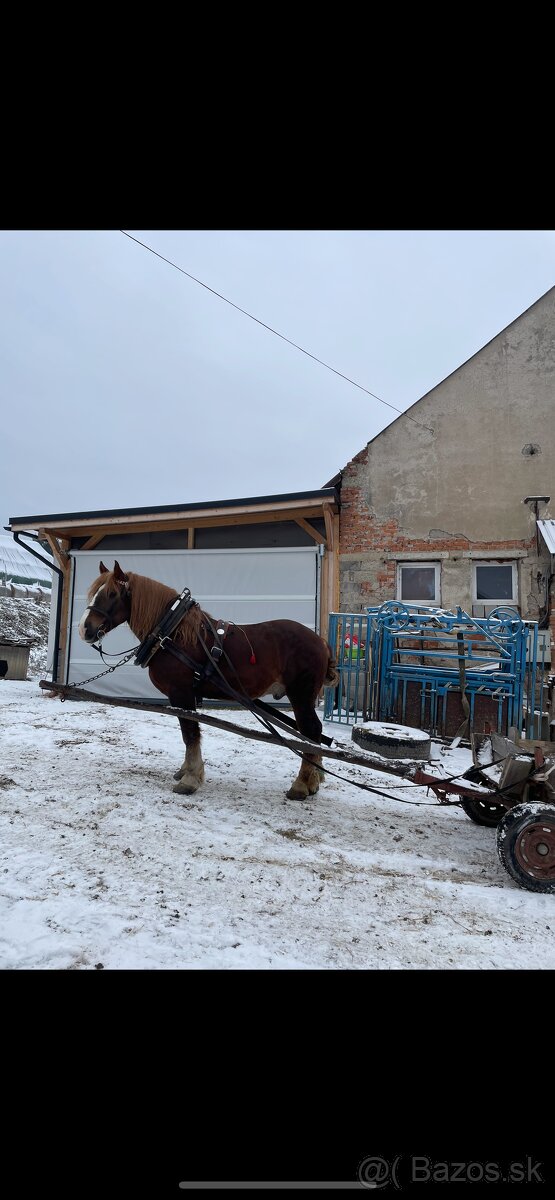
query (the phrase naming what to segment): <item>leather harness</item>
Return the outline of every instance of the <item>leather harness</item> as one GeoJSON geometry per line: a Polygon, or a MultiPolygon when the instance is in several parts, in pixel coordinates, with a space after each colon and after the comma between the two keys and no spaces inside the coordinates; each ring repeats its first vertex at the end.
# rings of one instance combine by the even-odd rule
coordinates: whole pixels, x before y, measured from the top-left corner
{"type": "MultiPolygon", "coordinates": [[[[193,671],[193,691],[196,703],[201,704],[204,684],[216,674],[220,677],[216,684],[220,691],[256,714],[256,710],[271,715],[274,720],[298,732],[296,722],[283,713],[277,718],[273,707],[260,699],[252,700],[243,689],[240,693],[225,679],[219,662],[224,656],[233,672],[237,673],[224,649],[223,642],[233,626],[232,622],[217,621],[215,629],[207,615],[203,614],[213,638],[213,643],[210,648],[199,632],[197,636],[206,656],[206,661],[200,664],[180,647],[176,646],[171,636],[190,609],[199,603],[192,598],[189,588],[184,588],[180,595],[175,599],[156,627],[141,643],[135,656],[135,665],[145,668],[159,649],[168,651],[193,671]]],[[[333,739],[321,734],[321,741],[331,746],[333,739]]]]}
{"type": "Polygon", "coordinates": [[[180,595],[174,600],[155,628],[140,645],[135,656],[135,665],[146,668],[156,653],[161,649],[168,651],[190,668],[194,675],[193,689],[198,703],[202,701],[202,684],[216,672],[216,667],[224,653],[222,637],[226,636],[230,623],[217,622],[218,629],[213,628],[211,621],[204,615],[213,636],[213,644],[210,649],[199,634],[199,640],[207,656],[207,661],[202,665],[174,643],[172,635],[191,608],[198,607],[198,602],[193,599],[188,588],[184,588],[180,595]]]}

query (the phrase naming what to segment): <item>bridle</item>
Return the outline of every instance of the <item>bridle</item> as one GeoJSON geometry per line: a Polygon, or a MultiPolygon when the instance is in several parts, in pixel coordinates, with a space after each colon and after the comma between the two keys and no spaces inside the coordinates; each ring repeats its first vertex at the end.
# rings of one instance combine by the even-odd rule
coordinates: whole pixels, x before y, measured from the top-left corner
{"type": "MultiPolygon", "coordinates": [[[[87,605],[88,612],[96,612],[105,618],[109,619],[107,613],[97,605],[87,605]]],[[[109,631],[104,624],[97,629],[95,637],[95,642],[100,634],[104,635],[109,631]]]]}
{"type": "MultiPolygon", "coordinates": [[[[97,612],[103,617],[105,621],[96,631],[94,641],[88,643],[96,649],[100,649],[95,644],[100,636],[104,636],[114,628],[117,628],[111,623],[110,613],[96,604],[88,604],[87,606],[88,612],[97,612]],[[106,622],[110,622],[109,626],[107,626],[106,622]]],[[[121,587],[122,589],[126,586],[122,583],[121,587]]],[[[113,597],[117,599],[117,594],[113,597]]]]}

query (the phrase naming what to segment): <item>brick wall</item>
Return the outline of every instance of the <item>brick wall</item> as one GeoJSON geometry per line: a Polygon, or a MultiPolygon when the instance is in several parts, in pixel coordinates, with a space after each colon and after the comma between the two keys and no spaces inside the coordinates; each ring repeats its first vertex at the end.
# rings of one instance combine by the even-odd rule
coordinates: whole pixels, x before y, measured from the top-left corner
{"type": "MultiPolygon", "coordinates": [[[[380,518],[371,512],[366,501],[363,487],[343,485],[341,491],[340,555],[353,555],[386,550],[391,553],[414,552],[466,551],[471,547],[468,538],[454,538],[420,539],[411,537],[401,529],[396,518],[380,518]]],[[[498,551],[502,550],[531,549],[534,539],[527,542],[520,539],[474,542],[471,549],[498,551]]]]}
{"type": "MultiPolygon", "coordinates": [[[[432,561],[429,555],[437,555],[441,565],[441,603],[448,608],[458,603],[469,612],[472,606],[473,566],[478,559],[469,556],[469,552],[490,554],[493,560],[508,551],[522,551],[526,557],[518,559],[519,587],[522,615],[537,619],[541,588],[536,589],[534,581],[536,570],[542,570],[542,564],[535,556],[535,534],[530,539],[474,540],[451,536],[420,538],[412,536],[402,528],[395,517],[378,516],[370,507],[366,498],[368,483],[356,480],[361,466],[366,465],[364,452],[345,469],[341,495],[340,542],[340,607],[342,611],[358,611],[396,596],[397,563],[407,554],[407,562],[423,554],[425,561],[432,561]]],[[[552,635],[555,640],[555,616],[552,620],[552,635]]]]}

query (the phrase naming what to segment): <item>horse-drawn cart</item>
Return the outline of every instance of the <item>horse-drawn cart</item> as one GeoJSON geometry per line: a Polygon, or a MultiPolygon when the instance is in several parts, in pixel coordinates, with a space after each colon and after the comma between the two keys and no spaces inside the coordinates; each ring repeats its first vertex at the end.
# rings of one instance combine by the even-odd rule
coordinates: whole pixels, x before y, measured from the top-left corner
{"type": "MultiPolygon", "coordinates": [[[[473,763],[460,773],[449,774],[435,761],[423,765],[410,760],[392,761],[368,751],[357,753],[347,744],[326,738],[320,746],[299,733],[293,721],[278,710],[268,715],[268,706],[260,705],[260,714],[265,718],[266,730],[248,729],[211,714],[169,705],[105,696],[70,685],[63,685],[41,680],[39,687],[64,699],[83,700],[161,714],[214,727],[239,736],[284,747],[301,757],[316,751],[325,758],[372,769],[404,779],[405,783],[430,789],[441,805],[459,805],[470,819],[481,825],[497,827],[497,850],[501,864],[516,883],[528,890],[555,894],[555,750],[549,755],[553,743],[534,743],[533,748],[494,734],[469,742],[473,763]]],[[[385,789],[348,779],[349,783],[379,795],[387,795],[385,789]]],[[[259,703],[255,701],[250,709],[256,714],[259,703]]]]}
{"type": "Polygon", "coordinates": [[[532,749],[493,733],[482,739],[481,750],[491,749],[491,757],[476,755],[476,742],[471,746],[475,763],[460,780],[446,782],[422,768],[417,768],[413,776],[414,782],[431,787],[441,804],[452,793],[460,795],[460,805],[467,816],[477,824],[497,827],[497,850],[500,862],[515,882],[528,890],[555,894],[555,748],[552,743],[536,743],[532,749]],[[551,757],[546,757],[545,751],[551,747],[551,757]]]}
{"type": "MultiPolygon", "coordinates": [[[[116,560],[113,571],[99,563],[100,574],[89,589],[86,607],[79,625],[79,636],[102,653],[99,642],[113,629],[126,622],[141,644],[130,649],[117,665],[79,682],[64,685],[42,680],[39,686],[64,699],[70,698],[149,711],[178,718],[186,748],[185,760],[174,776],[178,782],[173,790],[189,796],[201,786],[204,778],[199,725],[205,724],[245,737],[285,747],[300,760],[298,776],[286,794],[290,800],[303,800],[316,794],[323,773],[335,773],[322,765],[322,756],[404,778],[406,787],[426,785],[441,804],[458,804],[477,824],[498,825],[497,848],[503,866],[517,883],[532,891],[555,893],[555,756],[546,759],[541,744],[530,750],[496,734],[481,746],[472,731],[470,705],[467,716],[472,762],[449,773],[435,763],[392,762],[372,753],[358,754],[343,744],[334,748],[316,713],[317,698],[325,688],[334,689],[340,679],[331,645],[313,631],[295,622],[282,619],[243,626],[210,617],[184,588],[180,595],[157,581],[123,570],[116,560]],[[169,704],[148,703],[83,691],[83,685],[112,672],[133,656],[137,666],[147,668],[152,682],[169,700],[169,704]],[[265,730],[248,729],[198,710],[203,697],[242,704],[265,726],[265,730]],[[268,694],[289,697],[295,720],[260,699],[268,694]]],[[[350,784],[376,794],[388,796],[384,788],[349,779],[350,784]]],[[[398,612],[386,619],[399,622],[398,612]]]]}

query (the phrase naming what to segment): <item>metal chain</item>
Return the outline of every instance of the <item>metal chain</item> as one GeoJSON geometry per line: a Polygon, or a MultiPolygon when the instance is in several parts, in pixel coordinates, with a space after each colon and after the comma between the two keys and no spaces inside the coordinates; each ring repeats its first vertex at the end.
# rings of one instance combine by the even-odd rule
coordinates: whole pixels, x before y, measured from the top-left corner
{"type": "MultiPolygon", "coordinates": [[[[109,667],[104,671],[97,674],[82,681],[77,681],[67,685],[68,689],[71,688],[81,687],[86,684],[115,671],[118,667],[123,665],[136,655],[136,646],[132,651],[125,656],[121,661],[109,667]]],[[[61,702],[64,702],[65,696],[60,697],[61,702]]]]}

